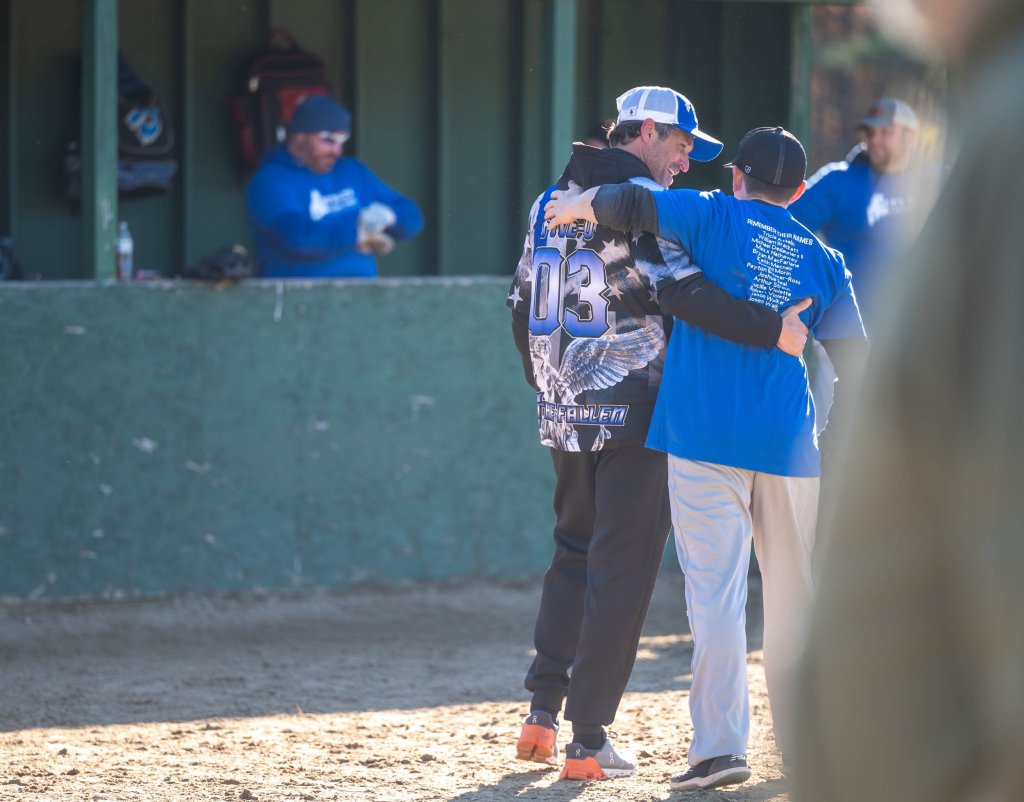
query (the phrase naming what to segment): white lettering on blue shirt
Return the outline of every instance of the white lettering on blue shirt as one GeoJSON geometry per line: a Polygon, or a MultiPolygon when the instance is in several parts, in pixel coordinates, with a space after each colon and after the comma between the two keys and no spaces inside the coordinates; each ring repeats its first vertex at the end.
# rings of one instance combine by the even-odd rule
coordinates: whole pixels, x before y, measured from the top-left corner
{"type": "Polygon", "coordinates": [[[343,211],[358,205],[358,198],[353,188],[346,188],[336,193],[323,195],[316,188],[310,191],[309,213],[311,220],[318,221],[330,214],[343,211]]]}

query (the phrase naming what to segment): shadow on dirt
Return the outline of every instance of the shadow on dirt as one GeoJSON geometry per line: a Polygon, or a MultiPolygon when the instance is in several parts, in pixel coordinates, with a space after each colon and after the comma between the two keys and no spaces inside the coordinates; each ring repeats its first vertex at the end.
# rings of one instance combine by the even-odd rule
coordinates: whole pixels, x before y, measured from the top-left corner
{"type": "MultiPolygon", "coordinates": [[[[540,578],[532,582],[488,583],[282,595],[187,597],[158,600],[71,604],[17,603],[0,606],[0,731],[51,726],[83,726],[122,723],[194,721],[210,718],[401,709],[506,700],[526,706],[523,677],[531,659],[532,633],[540,591],[540,578]]],[[[665,568],[655,593],[629,691],[688,690],[691,645],[687,628],[679,569],[665,568]]],[[[748,609],[749,647],[761,648],[760,582],[753,578],[748,609]]]]}

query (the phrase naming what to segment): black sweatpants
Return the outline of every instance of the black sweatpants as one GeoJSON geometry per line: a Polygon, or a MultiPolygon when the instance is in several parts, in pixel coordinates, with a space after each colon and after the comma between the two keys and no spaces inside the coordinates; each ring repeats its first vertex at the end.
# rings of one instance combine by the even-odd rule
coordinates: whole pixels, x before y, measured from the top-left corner
{"type": "Polygon", "coordinates": [[[670,528],[666,455],[637,445],[583,453],[551,450],[556,476],[554,503],[556,522],[554,531],[555,553],[544,579],[540,608],[535,629],[536,656],[528,672],[524,687],[533,693],[533,706],[558,711],[566,700],[564,717],[578,725],[608,725],[613,721],[635,661],[637,648],[670,528]]]}

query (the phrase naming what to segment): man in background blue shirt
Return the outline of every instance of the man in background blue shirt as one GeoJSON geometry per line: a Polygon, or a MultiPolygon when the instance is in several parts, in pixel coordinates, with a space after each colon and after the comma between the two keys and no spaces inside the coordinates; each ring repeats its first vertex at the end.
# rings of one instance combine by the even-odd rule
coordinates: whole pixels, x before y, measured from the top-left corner
{"type": "Polygon", "coordinates": [[[807,182],[807,189],[790,207],[793,216],[810,229],[821,234],[828,244],[842,252],[852,275],[860,309],[870,325],[876,318],[875,305],[883,275],[878,271],[887,264],[885,255],[909,237],[913,210],[921,189],[912,168],[920,124],[917,115],[907,103],[895,98],[880,98],[860,123],[859,130],[862,140],[844,160],[823,165],[807,182]]]}
{"type": "Polygon", "coordinates": [[[351,113],[331,98],[317,94],[306,99],[296,108],[286,141],[269,151],[247,186],[246,199],[259,276],[282,278],[320,278],[373,277],[377,275],[375,256],[389,253],[396,241],[412,237],[422,229],[423,220],[417,205],[378,179],[367,167],[354,158],[341,156],[351,129],[351,113]]]}
{"type": "MultiPolygon", "coordinates": [[[[942,173],[940,167],[917,158],[920,123],[916,112],[903,100],[883,96],[859,122],[858,130],[861,140],[842,161],[825,164],[808,180],[806,191],[789,207],[794,217],[843,253],[867,329],[872,335],[881,317],[883,300],[891,269],[900,263],[892,256],[910,241],[935,196],[942,173]]],[[[835,371],[819,344],[813,341],[812,387],[818,418],[818,430],[824,429],[831,404],[835,371]]]]}

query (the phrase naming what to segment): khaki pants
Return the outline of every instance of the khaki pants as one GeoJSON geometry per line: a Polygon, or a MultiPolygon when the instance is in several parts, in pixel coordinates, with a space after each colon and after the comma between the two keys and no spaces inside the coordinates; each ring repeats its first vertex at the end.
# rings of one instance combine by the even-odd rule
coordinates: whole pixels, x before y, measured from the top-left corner
{"type": "Polygon", "coordinates": [[[794,666],[801,650],[812,598],[811,554],[814,540],[819,486],[818,478],[786,477],[668,456],[668,468],[671,508],[678,558],[685,577],[687,613],[694,642],[690,704],[694,733],[688,756],[690,766],[720,755],[745,755],[749,734],[749,707],[746,662],[745,610],[751,541],[762,572],[764,603],[764,664],[777,745],[785,752],[790,745],[791,687],[794,666]]]}

